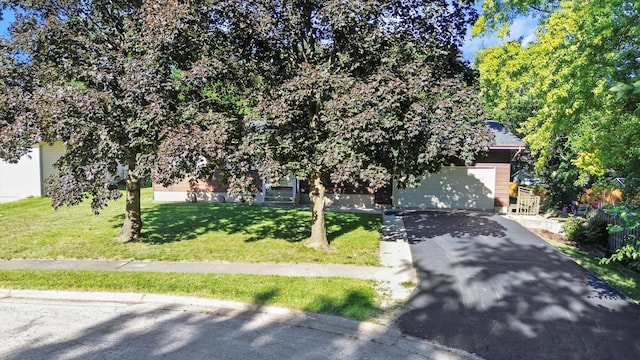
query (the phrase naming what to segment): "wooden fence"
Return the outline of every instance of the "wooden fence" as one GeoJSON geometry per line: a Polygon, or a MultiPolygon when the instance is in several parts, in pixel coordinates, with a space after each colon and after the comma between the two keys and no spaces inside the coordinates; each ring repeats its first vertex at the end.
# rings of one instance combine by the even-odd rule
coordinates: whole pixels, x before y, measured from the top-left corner
{"type": "Polygon", "coordinates": [[[625,245],[630,238],[638,238],[640,235],[640,226],[633,228],[629,228],[623,220],[618,217],[606,213],[602,211],[596,211],[595,216],[603,218],[608,224],[613,225],[620,225],[623,230],[613,233],[609,233],[608,242],[608,248],[613,251],[625,245]]]}

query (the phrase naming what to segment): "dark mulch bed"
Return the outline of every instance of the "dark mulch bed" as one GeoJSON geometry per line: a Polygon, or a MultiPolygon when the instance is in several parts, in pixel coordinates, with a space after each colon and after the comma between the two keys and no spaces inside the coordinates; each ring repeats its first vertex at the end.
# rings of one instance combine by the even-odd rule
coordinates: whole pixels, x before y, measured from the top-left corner
{"type": "Polygon", "coordinates": [[[609,250],[605,247],[601,245],[593,244],[589,244],[579,243],[572,241],[568,240],[566,236],[554,233],[550,231],[541,229],[537,229],[529,228],[528,230],[537,235],[541,237],[556,241],[567,245],[575,247],[583,251],[595,256],[602,257],[609,257],[611,254],[609,250]]]}

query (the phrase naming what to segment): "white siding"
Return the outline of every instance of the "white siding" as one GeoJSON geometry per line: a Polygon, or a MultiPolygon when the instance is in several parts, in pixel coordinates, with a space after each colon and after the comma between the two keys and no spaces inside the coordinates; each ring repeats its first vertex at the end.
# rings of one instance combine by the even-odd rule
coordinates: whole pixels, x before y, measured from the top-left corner
{"type": "Polygon", "coordinates": [[[41,171],[42,175],[41,180],[43,181],[49,176],[57,174],[57,169],[54,168],[53,165],[66,151],[65,145],[61,142],[57,142],[52,145],[44,144],[40,145],[41,151],[41,171]]]}
{"type": "Polygon", "coordinates": [[[28,155],[23,156],[17,164],[11,164],[0,160],[0,202],[4,202],[17,200],[31,196],[42,196],[40,162],[41,158],[41,154],[39,146],[34,146],[28,155]]]}
{"type": "Polygon", "coordinates": [[[422,179],[419,188],[393,189],[393,205],[398,208],[419,209],[464,209],[487,210],[494,211],[495,181],[495,167],[456,167],[452,166],[444,168],[438,173],[425,175],[422,179]]]}
{"type": "Polygon", "coordinates": [[[0,160],[0,202],[4,202],[16,200],[32,196],[44,196],[44,179],[49,176],[56,174],[56,169],[52,166],[67,149],[62,142],[57,142],[52,145],[42,144],[33,146],[28,156],[23,156],[17,164],[10,164],[0,160]]]}

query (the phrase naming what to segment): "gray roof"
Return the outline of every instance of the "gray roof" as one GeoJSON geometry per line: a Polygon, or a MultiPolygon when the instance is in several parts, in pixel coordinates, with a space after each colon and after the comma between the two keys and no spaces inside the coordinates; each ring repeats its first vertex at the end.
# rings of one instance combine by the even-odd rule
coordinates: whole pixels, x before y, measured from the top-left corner
{"type": "Polygon", "coordinates": [[[494,121],[486,121],[487,126],[488,126],[495,136],[494,143],[491,147],[491,149],[521,149],[525,147],[525,143],[519,138],[515,135],[507,130],[500,124],[494,121]]]}

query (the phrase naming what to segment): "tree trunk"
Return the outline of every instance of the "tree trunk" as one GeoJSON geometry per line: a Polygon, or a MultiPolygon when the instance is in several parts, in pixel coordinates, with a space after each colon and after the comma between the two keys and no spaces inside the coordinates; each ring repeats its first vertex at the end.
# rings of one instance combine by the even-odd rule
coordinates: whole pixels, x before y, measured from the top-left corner
{"type": "Polygon", "coordinates": [[[130,171],[129,172],[126,179],[126,206],[124,222],[120,234],[115,238],[119,242],[124,243],[137,240],[140,236],[142,227],[140,197],[140,179],[132,173],[131,169],[135,169],[135,161],[130,161],[129,166],[130,171]]]}
{"type": "Polygon", "coordinates": [[[310,197],[312,205],[312,220],[311,235],[305,244],[308,247],[319,249],[326,251],[330,250],[326,232],[325,217],[324,207],[326,188],[322,182],[320,173],[317,172],[312,175],[311,180],[312,190],[311,188],[310,197]]]}

